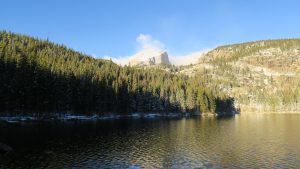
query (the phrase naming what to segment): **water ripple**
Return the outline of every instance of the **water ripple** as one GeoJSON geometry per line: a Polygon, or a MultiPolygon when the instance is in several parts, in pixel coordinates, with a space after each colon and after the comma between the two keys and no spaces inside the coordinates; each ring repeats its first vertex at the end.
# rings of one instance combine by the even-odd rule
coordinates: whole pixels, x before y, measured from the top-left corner
{"type": "Polygon", "coordinates": [[[92,122],[76,122],[40,124],[6,125],[0,124],[0,137],[10,143],[15,148],[15,152],[0,156],[0,168],[300,168],[300,135],[298,131],[300,127],[299,115],[288,116],[267,115],[259,117],[240,116],[229,119],[204,119],[198,118],[170,120],[124,120],[92,122]]]}

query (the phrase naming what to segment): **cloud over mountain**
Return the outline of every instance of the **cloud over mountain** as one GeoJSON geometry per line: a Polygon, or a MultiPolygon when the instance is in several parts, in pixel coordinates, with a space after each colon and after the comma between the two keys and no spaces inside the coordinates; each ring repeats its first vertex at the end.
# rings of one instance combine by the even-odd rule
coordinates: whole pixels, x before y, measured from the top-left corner
{"type": "Polygon", "coordinates": [[[198,62],[199,58],[208,50],[202,51],[198,51],[185,55],[173,56],[169,56],[168,54],[164,43],[158,40],[153,38],[151,35],[147,34],[139,34],[136,38],[137,48],[137,52],[134,54],[130,56],[117,57],[103,57],[106,58],[111,59],[116,63],[122,65],[141,65],[162,64],[173,64],[177,66],[184,65],[194,64],[198,62]]]}

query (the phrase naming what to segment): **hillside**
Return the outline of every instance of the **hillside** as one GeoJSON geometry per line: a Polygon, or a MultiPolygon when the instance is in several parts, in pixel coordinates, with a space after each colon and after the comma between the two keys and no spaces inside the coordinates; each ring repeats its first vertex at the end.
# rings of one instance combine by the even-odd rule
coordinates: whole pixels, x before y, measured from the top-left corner
{"type": "Polygon", "coordinates": [[[180,74],[176,74],[153,67],[144,68],[140,67],[138,68],[125,66],[121,67],[111,61],[96,59],[84,54],[77,52],[62,45],[58,45],[45,40],[41,40],[30,37],[2,31],[0,35],[0,113],[11,114],[36,113],[41,114],[48,114],[60,112],[65,113],[90,114],[121,113],[146,112],[155,112],[159,113],[176,112],[184,113],[188,112],[209,113],[207,112],[228,113],[234,112],[234,100],[223,93],[205,86],[202,78],[191,78],[185,75],[180,74]]]}
{"type": "Polygon", "coordinates": [[[206,78],[208,87],[214,84],[218,85],[218,89],[227,93],[236,99],[237,105],[241,108],[243,112],[248,111],[299,111],[300,107],[299,103],[300,99],[300,39],[283,39],[279,40],[272,40],[260,41],[224,46],[219,47],[209,52],[199,60],[199,63],[191,66],[182,67],[180,71],[182,73],[191,76],[202,76],[206,78]]]}

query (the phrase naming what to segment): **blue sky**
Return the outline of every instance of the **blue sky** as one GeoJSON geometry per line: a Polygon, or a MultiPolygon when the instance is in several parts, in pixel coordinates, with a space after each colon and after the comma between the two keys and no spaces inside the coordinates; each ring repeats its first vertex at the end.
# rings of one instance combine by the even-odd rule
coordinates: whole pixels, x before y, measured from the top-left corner
{"type": "Polygon", "coordinates": [[[273,0],[160,0],[58,0],[28,0],[24,1],[16,0],[5,0],[1,2],[0,19],[0,30],[6,30],[41,38],[47,38],[56,43],[63,44],[76,50],[89,54],[99,56],[111,56],[115,57],[132,55],[143,45],[137,39],[140,35],[148,37],[148,43],[158,44],[170,53],[174,55],[182,55],[225,44],[229,44],[264,39],[289,38],[300,38],[300,9],[299,11],[300,1],[284,0],[279,1],[273,0]]]}

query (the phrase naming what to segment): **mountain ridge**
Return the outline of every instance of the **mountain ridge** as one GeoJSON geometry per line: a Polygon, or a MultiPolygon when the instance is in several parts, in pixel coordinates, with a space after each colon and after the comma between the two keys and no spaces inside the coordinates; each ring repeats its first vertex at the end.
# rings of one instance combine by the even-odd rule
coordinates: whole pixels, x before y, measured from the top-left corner
{"type": "Polygon", "coordinates": [[[171,64],[169,58],[168,53],[165,51],[159,49],[151,48],[146,48],[138,52],[132,56],[125,60],[121,61],[116,60],[115,62],[122,65],[135,66],[143,66],[162,65],[169,65],[171,64]]]}
{"type": "Polygon", "coordinates": [[[235,98],[239,107],[241,107],[243,112],[246,111],[299,111],[300,91],[299,87],[300,81],[300,39],[296,38],[291,38],[287,39],[282,39],[262,40],[222,46],[215,48],[204,55],[197,64],[184,67],[178,72],[191,76],[203,75],[213,84],[217,84],[219,90],[222,90],[235,98]]]}

